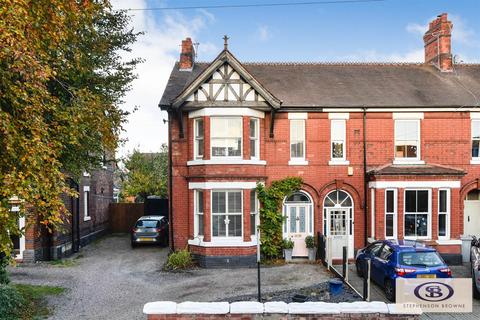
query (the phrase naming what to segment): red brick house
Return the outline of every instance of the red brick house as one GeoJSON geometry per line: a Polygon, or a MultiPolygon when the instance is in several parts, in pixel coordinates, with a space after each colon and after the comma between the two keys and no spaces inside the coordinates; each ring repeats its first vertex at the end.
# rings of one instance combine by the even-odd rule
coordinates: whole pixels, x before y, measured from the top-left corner
{"type": "MultiPolygon", "coordinates": [[[[70,186],[78,192],[79,198],[63,195],[63,201],[71,216],[67,218],[62,230],[57,230],[50,234],[38,221],[28,221],[29,217],[20,219],[19,224],[21,228],[26,227],[24,237],[13,237],[15,256],[18,261],[29,262],[60,259],[68,255],[108,232],[109,224],[109,205],[113,200],[113,176],[114,164],[109,164],[89,174],[85,172],[78,183],[70,179],[70,186]]],[[[11,208],[15,211],[15,202],[11,208]]]]}
{"type": "Polygon", "coordinates": [[[301,176],[304,182],[301,191],[285,200],[283,210],[285,216],[284,235],[295,240],[294,256],[306,256],[304,236],[322,233],[332,239],[333,258],[341,257],[341,247],[348,244],[350,256],[370,240],[389,238],[421,239],[436,247],[448,261],[457,261],[461,253],[461,235],[480,234],[480,105],[480,64],[454,64],[450,47],[452,25],[444,13],[432,22],[425,34],[425,63],[242,63],[226,47],[212,63],[195,63],[191,38],[183,40],[180,60],[174,67],[159,106],[169,114],[172,171],[170,191],[173,244],[176,250],[188,246],[204,266],[247,265],[255,261],[256,245],[255,224],[259,223],[258,204],[253,190],[258,182],[266,183],[289,176],[301,176]]]}

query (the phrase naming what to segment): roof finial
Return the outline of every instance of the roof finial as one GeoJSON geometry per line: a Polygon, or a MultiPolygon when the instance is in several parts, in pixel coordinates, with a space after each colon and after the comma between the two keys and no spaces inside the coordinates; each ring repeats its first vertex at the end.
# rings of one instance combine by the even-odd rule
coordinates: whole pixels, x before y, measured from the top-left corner
{"type": "Polygon", "coordinates": [[[229,37],[226,35],[225,34],[223,38],[224,40],[224,50],[228,50],[228,43],[229,37]]]}

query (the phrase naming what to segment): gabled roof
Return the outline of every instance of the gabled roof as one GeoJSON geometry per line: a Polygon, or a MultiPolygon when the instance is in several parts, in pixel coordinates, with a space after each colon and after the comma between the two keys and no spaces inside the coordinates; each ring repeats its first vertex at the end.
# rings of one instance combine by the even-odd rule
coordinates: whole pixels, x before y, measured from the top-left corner
{"type": "MultiPolygon", "coordinates": [[[[235,71],[256,91],[273,107],[276,108],[280,107],[281,101],[269,92],[253,75],[249,73],[235,57],[226,49],[219,54],[216,59],[202,70],[197,70],[199,71],[195,78],[188,83],[185,84],[180,92],[169,104],[173,107],[177,107],[184,103],[188,97],[211,77],[220,67],[226,63],[235,71]]],[[[178,71],[184,73],[190,71],[178,71]]]]}
{"type": "MultiPolygon", "coordinates": [[[[397,64],[393,63],[242,63],[241,65],[257,82],[275,98],[282,101],[282,108],[319,107],[353,108],[362,107],[480,107],[480,64],[465,64],[455,65],[455,72],[440,72],[435,66],[418,63],[397,64]]],[[[212,65],[208,63],[196,63],[191,72],[179,71],[178,64],[175,64],[160,103],[161,108],[172,106],[177,97],[194,83],[195,79],[212,65]]]]}

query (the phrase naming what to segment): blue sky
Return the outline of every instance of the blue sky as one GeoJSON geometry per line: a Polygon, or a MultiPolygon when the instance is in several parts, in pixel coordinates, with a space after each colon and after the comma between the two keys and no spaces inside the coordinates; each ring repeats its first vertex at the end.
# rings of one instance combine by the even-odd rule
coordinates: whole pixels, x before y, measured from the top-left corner
{"type": "MultiPolygon", "coordinates": [[[[167,116],[157,106],[173,65],[178,58],[181,40],[188,36],[200,43],[197,60],[210,61],[223,49],[223,34],[230,36],[229,49],[242,61],[394,61],[423,62],[423,42],[422,37],[428,23],[440,13],[447,12],[454,25],[452,40],[453,53],[458,55],[460,60],[480,63],[480,0],[387,0],[382,2],[247,8],[141,11],[132,11],[132,27],[145,33],[133,47],[132,56],[145,58],[145,62],[137,68],[138,77],[127,97],[123,108],[129,111],[138,105],[138,110],[130,116],[124,136],[128,141],[119,151],[120,155],[128,154],[134,148],[147,152],[159,150],[161,144],[167,141],[167,126],[161,122],[167,116]]],[[[114,8],[140,8],[263,3],[301,2],[306,0],[113,0],[114,8]]]]}

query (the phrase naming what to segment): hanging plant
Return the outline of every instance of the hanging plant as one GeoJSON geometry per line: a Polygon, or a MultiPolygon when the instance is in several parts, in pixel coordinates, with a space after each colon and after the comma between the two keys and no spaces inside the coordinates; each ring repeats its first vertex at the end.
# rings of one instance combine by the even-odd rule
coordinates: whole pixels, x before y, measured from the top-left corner
{"type": "Polygon", "coordinates": [[[268,260],[281,257],[283,245],[282,229],[284,220],[282,213],[282,206],[284,198],[299,190],[303,180],[299,177],[288,177],[281,180],[273,181],[271,185],[268,188],[261,184],[258,184],[256,189],[258,198],[261,205],[260,210],[260,219],[261,251],[262,255],[268,260]]]}

